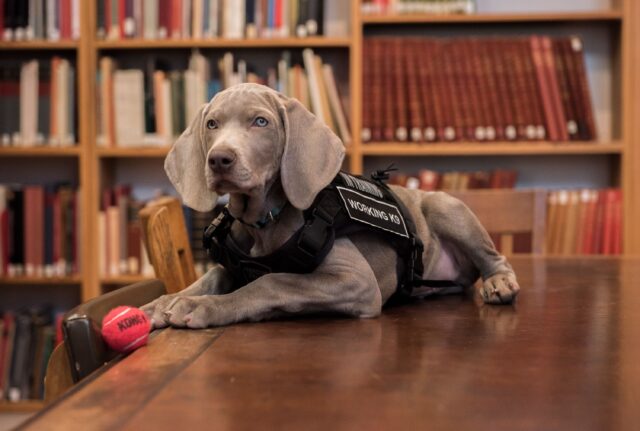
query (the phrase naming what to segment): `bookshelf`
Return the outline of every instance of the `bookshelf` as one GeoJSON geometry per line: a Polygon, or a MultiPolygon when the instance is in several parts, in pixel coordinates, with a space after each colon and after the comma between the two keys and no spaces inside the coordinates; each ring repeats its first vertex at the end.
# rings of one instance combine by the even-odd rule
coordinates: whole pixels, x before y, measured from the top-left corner
{"type": "MultiPolygon", "coordinates": [[[[43,285],[54,298],[61,290],[76,289],[76,299],[84,301],[118,286],[146,279],[142,276],[100,277],[98,273],[98,214],[102,186],[119,182],[122,169],[137,170],[151,174],[153,182],[164,175],[161,162],[169,148],[101,148],[96,145],[96,93],[95,78],[100,56],[106,53],[114,57],[133,57],[153,52],[162,55],[185,55],[192,48],[201,48],[209,53],[231,49],[252,53],[285,49],[298,50],[307,47],[330,51],[346,61],[348,87],[348,113],[353,141],[347,149],[346,168],[356,173],[368,172],[371,165],[380,166],[389,159],[409,160],[413,163],[448,163],[450,159],[465,160],[488,156],[516,160],[521,166],[541,164],[550,161],[576,169],[583,160],[593,161],[608,170],[599,177],[606,177],[609,185],[620,185],[624,192],[623,220],[632,221],[640,217],[640,194],[640,127],[637,120],[640,116],[640,29],[640,4],[632,0],[613,0],[600,10],[587,11],[495,12],[480,11],[477,15],[438,16],[430,15],[361,15],[359,0],[352,0],[350,7],[350,35],[343,38],[315,37],[311,38],[179,40],[97,40],[96,35],[96,0],[81,1],[81,38],[77,41],[0,42],[0,52],[6,57],[26,58],[30,55],[45,57],[57,52],[75,58],[77,82],[78,130],[76,147],[0,148],[0,171],[8,164],[17,164],[26,170],[43,160],[52,161],[60,171],[72,170],[81,191],[81,232],[83,247],[82,272],[76,276],[50,279],[36,278],[0,279],[0,299],[8,288],[26,290],[27,286],[43,285]],[[528,31],[564,28],[589,31],[592,27],[607,35],[611,49],[605,63],[609,64],[613,90],[611,119],[612,137],[598,143],[504,142],[478,143],[466,142],[427,144],[388,142],[363,143],[360,138],[362,122],[363,38],[370,34],[409,35],[432,31],[443,35],[449,24],[457,34],[474,34],[477,29],[489,33],[495,28],[519,26],[528,31]]],[[[624,250],[626,254],[640,254],[640,227],[628,221],[624,226],[624,250]]],[[[22,408],[0,402],[0,412],[22,408]]],[[[19,403],[26,409],[40,407],[38,403],[19,403]]],[[[27,183],[27,176],[15,180],[27,183]]],[[[557,0],[561,4],[572,0],[557,0]]]]}

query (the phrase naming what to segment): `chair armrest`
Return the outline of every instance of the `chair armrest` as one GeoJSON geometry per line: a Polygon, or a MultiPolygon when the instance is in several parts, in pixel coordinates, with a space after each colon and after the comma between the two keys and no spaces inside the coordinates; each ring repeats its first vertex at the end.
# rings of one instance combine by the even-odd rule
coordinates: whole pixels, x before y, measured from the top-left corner
{"type": "Polygon", "coordinates": [[[118,353],[109,349],[104,342],[101,335],[101,323],[104,316],[113,308],[120,305],[126,305],[138,307],[150,302],[162,295],[166,294],[166,288],[161,280],[151,280],[133,284],[97,297],[72,309],[65,315],[62,325],[67,353],[71,367],[71,371],[74,383],[80,380],[115,357],[118,353]]]}

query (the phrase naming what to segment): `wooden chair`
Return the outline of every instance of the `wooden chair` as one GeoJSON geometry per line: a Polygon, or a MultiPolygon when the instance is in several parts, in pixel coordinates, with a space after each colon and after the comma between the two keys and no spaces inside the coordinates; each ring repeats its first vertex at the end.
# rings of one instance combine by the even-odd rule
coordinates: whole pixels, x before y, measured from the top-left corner
{"type": "Polygon", "coordinates": [[[55,348],[49,360],[45,376],[45,401],[49,403],[74,385],[112,360],[118,357],[118,353],[109,349],[102,339],[100,330],[103,317],[113,308],[120,305],[126,305],[139,307],[153,300],[166,293],[165,285],[159,280],[151,280],[133,284],[97,297],[82,304],[69,311],[63,318],[62,326],[64,341],[55,348]]]}
{"type": "Polygon", "coordinates": [[[193,257],[184,218],[183,210],[180,201],[173,197],[162,197],[148,203],[140,212],[143,229],[143,236],[146,249],[157,278],[163,281],[168,293],[175,293],[195,282],[197,278],[195,270],[193,257]]]}
{"type": "Polygon", "coordinates": [[[546,191],[539,190],[488,189],[490,190],[476,190],[448,192],[463,201],[476,215],[486,229],[493,237],[498,236],[499,240],[498,247],[502,253],[508,256],[514,254],[514,235],[522,233],[531,233],[531,254],[542,254],[544,249],[546,213],[546,191]]]}

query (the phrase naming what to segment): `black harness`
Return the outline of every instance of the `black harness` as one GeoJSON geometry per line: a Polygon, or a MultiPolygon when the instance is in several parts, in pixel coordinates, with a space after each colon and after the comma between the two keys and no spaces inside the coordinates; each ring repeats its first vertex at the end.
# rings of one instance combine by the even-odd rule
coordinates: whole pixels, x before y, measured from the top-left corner
{"type": "Polygon", "coordinates": [[[385,238],[395,249],[398,255],[398,288],[397,293],[403,296],[425,295],[446,288],[458,287],[455,283],[447,280],[423,280],[422,256],[424,249],[423,243],[417,235],[415,225],[408,211],[404,205],[384,182],[388,177],[386,171],[378,171],[372,175],[372,181],[340,172],[329,185],[319,193],[310,208],[303,212],[304,224],[279,249],[268,255],[255,257],[244,252],[230,234],[232,224],[235,220],[226,207],[222,211],[204,231],[203,243],[211,258],[227,269],[233,278],[236,288],[247,284],[268,273],[311,273],[319,266],[331,249],[336,238],[363,231],[371,231],[385,238]]]}

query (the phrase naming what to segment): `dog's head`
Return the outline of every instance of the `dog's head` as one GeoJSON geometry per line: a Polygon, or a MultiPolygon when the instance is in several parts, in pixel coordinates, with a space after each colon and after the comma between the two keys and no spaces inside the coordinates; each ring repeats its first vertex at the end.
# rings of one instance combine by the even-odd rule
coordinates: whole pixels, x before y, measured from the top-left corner
{"type": "Polygon", "coordinates": [[[200,211],[207,211],[213,208],[219,194],[233,193],[251,196],[267,193],[270,186],[279,178],[286,196],[290,203],[298,209],[305,209],[309,207],[320,190],[328,185],[341,168],[345,150],[340,139],[297,100],[285,96],[265,86],[256,84],[240,84],[218,93],[210,102],[202,107],[189,126],[174,144],[165,161],[165,171],[186,205],[200,211]]]}

